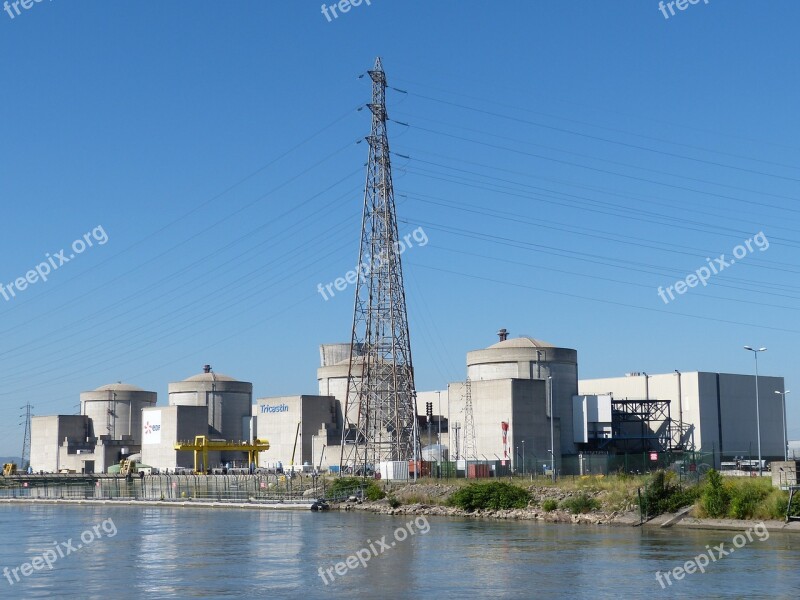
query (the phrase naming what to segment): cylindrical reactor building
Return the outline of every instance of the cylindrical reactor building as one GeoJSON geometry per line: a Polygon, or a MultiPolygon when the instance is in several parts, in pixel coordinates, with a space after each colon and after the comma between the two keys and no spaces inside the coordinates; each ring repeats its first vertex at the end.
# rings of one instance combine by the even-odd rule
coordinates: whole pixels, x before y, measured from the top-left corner
{"type": "Polygon", "coordinates": [[[207,406],[209,430],[208,434],[211,438],[235,441],[247,441],[250,436],[249,424],[252,414],[252,383],[240,381],[226,375],[212,372],[210,365],[205,365],[203,372],[180,382],[176,382],[168,384],[169,405],[207,406]]]}
{"type": "Polygon", "coordinates": [[[500,330],[500,341],[485,349],[467,352],[467,370],[471,381],[510,379],[539,379],[547,381],[552,387],[553,402],[555,416],[560,419],[562,453],[574,453],[573,428],[573,396],[578,394],[578,365],[577,350],[557,347],[549,343],[526,336],[508,339],[506,330],[500,330]]]}
{"type": "Polygon", "coordinates": [[[80,393],[81,414],[91,418],[95,437],[107,436],[114,440],[130,439],[132,445],[141,445],[142,419],[142,409],[155,406],[157,402],[157,394],[129,384],[117,383],[99,387],[95,390],[80,393]]]}

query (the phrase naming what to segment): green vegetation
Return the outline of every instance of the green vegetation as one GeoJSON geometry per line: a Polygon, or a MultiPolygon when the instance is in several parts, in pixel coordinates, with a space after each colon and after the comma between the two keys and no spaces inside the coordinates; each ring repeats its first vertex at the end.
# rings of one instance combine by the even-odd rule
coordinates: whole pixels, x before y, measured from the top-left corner
{"type": "Polygon", "coordinates": [[[383,498],[387,495],[381,487],[372,480],[365,480],[355,477],[335,479],[331,485],[329,493],[330,497],[339,497],[344,496],[357,495],[358,490],[363,488],[365,498],[371,501],[376,501],[383,498]]]}
{"type": "Polygon", "coordinates": [[[545,512],[551,512],[558,507],[558,502],[553,499],[548,499],[543,502],[542,507],[545,512]]]}
{"type": "Polygon", "coordinates": [[[716,518],[721,518],[727,515],[730,502],[730,493],[728,489],[724,484],[722,477],[717,471],[712,469],[708,474],[706,483],[701,498],[701,507],[709,517],[716,518]]]}
{"type": "MultiPolygon", "coordinates": [[[[785,519],[789,497],[789,493],[773,487],[769,478],[724,478],[715,471],[710,471],[704,487],[699,508],[700,515],[715,518],[754,519],[770,519],[781,520],[785,519]]],[[[793,498],[792,514],[800,514],[800,497],[793,498]]]]}
{"type": "Polygon", "coordinates": [[[508,483],[496,482],[474,483],[465,486],[453,493],[448,501],[448,505],[458,507],[469,512],[477,510],[497,510],[526,508],[530,500],[530,495],[528,491],[508,483]]]}
{"type": "Polygon", "coordinates": [[[675,512],[687,506],[694,504],[700,495],[700,490],[697,486],[683,487],[675,483],[676,473],[660,470],[653,475],[651,481],[646,484],[641,496],[641,507],[642,513],[650,517],[669,512],[675,512]]]}
{"type": "Polygon", "coordinates": [[[400,500],[399,500],[394,496],[390,496],[388,499],[388,503],[390,507],[390,508],[394,509],[399,507],[401,504],[400,500]]]}
{"type": "Polygon", "coordinates": [[[565,499],[561,504],[561,508],[567,510],[573,514],[584,514],[600,508],[600,502],[596,499],[584,493],[581,495],[565,499]]]}

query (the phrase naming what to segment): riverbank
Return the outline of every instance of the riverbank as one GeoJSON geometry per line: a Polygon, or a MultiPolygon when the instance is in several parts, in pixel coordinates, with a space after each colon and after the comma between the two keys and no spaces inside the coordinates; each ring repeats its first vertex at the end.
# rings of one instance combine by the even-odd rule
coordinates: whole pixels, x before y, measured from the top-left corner
{"type": "MultiPolygon", "coordinates": [[[[373,502],[346,502],[330,504],[330,510],[367,512],[387,516],[426,516],[464,519],[510,521],[535,521],[546,523],[623,527],[666,528],[743,531],[762,521],[748,520],[698,518],[687,516],[676,519],[680,514],[665,514],[641,524],[638,513],[634,511],[621,513],[598,511],[581,514],[572,514],[561,510],[545,511],[534,508],[502,510],[480,510],[468,512],[458,508],[438,505],[410,504],[393,508],[384,500],[373,502]]],[[[313,503],[225,502],[194,500],[183,500],[165,501],[156,500],[26,499],[0,499],[0,505],[104,506],[149,508],[153,507],[174,508],[269,510],[288,511],[310,511],[313,503]]],[[[800,533],[800,522],[789,522],[768,520],[763,522],[768,531],[800,533]]]]}
{"type": "Polygon", "coordinates": [[[553,483],[513,481],[512,485],[525,491],[528,498],[514,508],[486,509],[486,504],[470,507],[452,501],[469,482],[461,481],[444,483],[432,481],[384,485],[385,499],[351,501],[334,504],[330,508],[343,511],[357,510],[392,516],[419,515],[475,519],[516,520],[629,527],[744,530],[756,523],[764,523],[770,531],[800,531],[800,522],[790,522],[755,513],[746,518],[710,518],[704,511],[697,495],[685,495],[681,489],[675,488],[681,500],[675,507],[643,522],[640,517],[638,500],[640,490],[644,491],[651,480],[644,478],[581,478],[553,483]]]}
{"type": "Polygon", "coordinates": [[[460,518],[482,520],[504,520],[537,521],[545,523],[559,523],[618,527],[675,528],[741,531],[746,530],[757,523],[764,523],[768,531],[780,531],[800,533],[800,522],[789,522],[770,520],[765,521],[685,517],[676,519],[680,513],[667,513],[640,524],[639,514],[634,511],[619,513],[615,512],[593,511],[588,513],[574,514],[561,510],[546,511],[535,508],[500,510],[478,510],[470,512],[458,508],[438,505],[412,504],[392,508],[385,500],[374,502],[364,502],[360,503],[348,502],[330,505],[332,510],[349,511],[361,511],[390,516],[426,516],[460,518]]]}

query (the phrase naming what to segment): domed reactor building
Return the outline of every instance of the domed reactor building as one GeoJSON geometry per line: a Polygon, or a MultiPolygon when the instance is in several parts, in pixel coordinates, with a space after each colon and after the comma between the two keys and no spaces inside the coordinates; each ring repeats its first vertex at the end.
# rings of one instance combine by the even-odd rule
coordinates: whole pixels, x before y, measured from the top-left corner
{"type": "Polygon", "coordinates": [[[33,471],[56,472],[63,471],[79,473],[104,473],[111,466],[140,451],[142,442],[142,411],[156,406],[157,394],[129,384],[118,382],[80,393],[81,414],[32,417],[31,425],[31,467],[33,471]]]}
{"type": "Polygon", "coordinates": [[[452,458],[460,447],[459,458],[491,462],[500,461],[520,472],[524,464],[526,472],[551,461],[551,435],[554,441],[556,468],[559,468],[561,456],[577,454],[573,431],[573,398],[578,392],[578,363],[576,350],[557,346],[528,336],[509,338],[506,329],[498,331],[499,341],[488,348],[467,352],[467,364],[475,437],[476,456],[464,456],[463,448],[469,447],[469,441],[464,439],[467,432],[464,426],[467,390],[467,382],[451,383],[448,387],[450,424],[460,423],[460,428],[448,427],[453,438],[448,440],[452,458]]]}

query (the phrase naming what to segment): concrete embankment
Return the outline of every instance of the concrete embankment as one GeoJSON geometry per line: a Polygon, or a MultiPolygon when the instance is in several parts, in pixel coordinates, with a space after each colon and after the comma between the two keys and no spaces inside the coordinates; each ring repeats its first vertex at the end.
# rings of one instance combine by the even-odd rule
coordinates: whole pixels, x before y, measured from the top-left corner
{"type": "Polygon", "coordinates": [[[13,498],[9,499],[0,499],[0,506],[4,504],[29,505],[72,505],[95,506],[121,506],[187,508],[219,509],[224,508],[264,510],[299,510],[310,511],[315,502],[265,502],[261,501],[247,502],[226,502],[195,500],[140,500],[118,499],[114,500],[68,499],[48,499],[36,498],[30,499],[13,498]]]}

